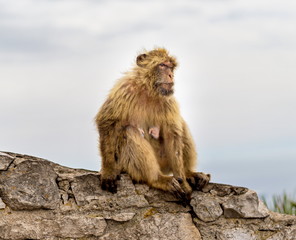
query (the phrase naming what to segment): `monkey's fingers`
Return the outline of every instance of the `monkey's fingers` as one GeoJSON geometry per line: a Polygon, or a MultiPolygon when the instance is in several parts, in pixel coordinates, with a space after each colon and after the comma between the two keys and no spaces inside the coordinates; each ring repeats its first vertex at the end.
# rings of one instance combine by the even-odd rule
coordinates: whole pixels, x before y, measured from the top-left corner
{"type": "Polygon", "coordinates": [[[201,190],[208,182],[209,181],[205,178],[200,178],[198,182],[198,186],[201,190]]]}
{"type": "Polygon", "coordinates": [[[140,133],[143,138],[145,137],[145,133],[143,129],[142,128],[138,128],[138,129],[140,133]]]}
{"type": "Polygon", "coordinates": [[[150,134],[154,139],[158,139],[159,138],[159,134],[160,130],[159,127],[155,127],[157,126],[153,127],[150,128],[148,134],[149,132],[149,136],[150,134]]]}
{"type": "Polygon", "coordinates": [[[183,206],[185,206],[189,204],[191,198],[191,194],[190,193],[186,193],[182,188],[178,180],[174,178],[172,180],[172,184],[174,188],[173,193],[178,199],[182,200],[183,206]]]}
{"type": "Polygon", "coordinates": [[[201,172],[199,172],[195,178],[195,180],[197,183],[197,188],[198,190],[202,190],[202,188],[208,184],[210,180],[210,174],[206,174],[201,172]]]}

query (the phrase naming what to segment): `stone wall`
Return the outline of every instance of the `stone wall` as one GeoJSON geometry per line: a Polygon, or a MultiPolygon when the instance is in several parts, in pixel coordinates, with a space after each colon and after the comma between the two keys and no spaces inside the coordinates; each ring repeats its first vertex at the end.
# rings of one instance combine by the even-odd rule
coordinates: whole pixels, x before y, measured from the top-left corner
{"type": "Polygon", "coordinates": [[[193,193],[190,205],[185,207],[175,198],[171,194],[150,188],[143,184],[133,184],[128,175],[122,174],[119,183],[118,194],[113,194],[100,190],[99,173],[86,170],[67,168],[46,160],[30,156],[11,153],[0,153],[0,239],[116,239],[149,239],[178,240],[183,239],[224,240],[228,239],[233,240],[289,240],[296,239],[296,217],[278,214],[269,211],[258,198],[255,192],[246,188],[212,183],[202,190],[193,193]]]}

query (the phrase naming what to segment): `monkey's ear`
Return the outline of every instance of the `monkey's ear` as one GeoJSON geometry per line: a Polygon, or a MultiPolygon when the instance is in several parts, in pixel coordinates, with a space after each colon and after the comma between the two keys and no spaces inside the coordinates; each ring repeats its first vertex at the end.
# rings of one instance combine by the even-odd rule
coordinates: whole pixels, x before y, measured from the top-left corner
{"type": "Polygon", "coordinates": [[[145,65],[145,59],[147,58],[147,54],[142,54],[138,56],[136,60],[137,65],[140,67],[145,67],[146,63],[145,65]]]}

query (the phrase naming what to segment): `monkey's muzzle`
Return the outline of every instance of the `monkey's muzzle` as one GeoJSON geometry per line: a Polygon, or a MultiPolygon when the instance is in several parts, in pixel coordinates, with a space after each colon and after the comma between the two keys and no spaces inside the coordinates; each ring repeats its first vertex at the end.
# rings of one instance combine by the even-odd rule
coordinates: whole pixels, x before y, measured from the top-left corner
{"type": "Polygon", "coordinates": [[[159,83],[158,86],[157,86],[161,94],[166,96],[170,95],[174,93],[174,88],[173,90],[174,83],[172,82],[161,82],[163,83],[159,83]]]}
{"type": "Polygon", "coordinates": [[[173,88],[174,84],[173,82],[163,82],[165,83],[161,83],[159,84],[161,88],[168,90],[171,90],[173,88]]]}

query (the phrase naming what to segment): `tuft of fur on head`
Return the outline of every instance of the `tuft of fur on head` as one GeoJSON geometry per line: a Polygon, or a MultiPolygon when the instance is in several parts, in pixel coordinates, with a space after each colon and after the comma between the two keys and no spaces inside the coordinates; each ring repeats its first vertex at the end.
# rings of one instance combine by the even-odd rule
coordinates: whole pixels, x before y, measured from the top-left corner
{"type": "MultiPolygon", "coordinates": [[[[166,49],[162,48],[155,48],[154,50],[148,51],[144,50],[142,53],[137,56],[136,62],[136,66],[134,70],[142,81],[142,83],[150,87],[151,91],[152,92],[156,92],[155,89],[157,81],[158,78],[159,80],[159,72],[156,70],[160,63],[168,62],[169,61],[172,65],[174,70],[176,68],[178,64],[176,58],[170,55],[168,51],[166,49]]],[[[172,95],[173,91],[164,92],[164,88],[163,90],[159,91],[163,96],[167,96],[172,95]]]]}
{"type": "Polygon", "coordinates": [[[155,48],[154,50],[148,51],[144,50],[141,54],[138,55],[136,62],[138,67],[148,70],[153,68],[157,66],[157,65],[166,61],[170,61],[174,66],[174,69],[178,65],[177,61],[175,57],[171,56],[167,50],[163,48],[155,48]]]}

